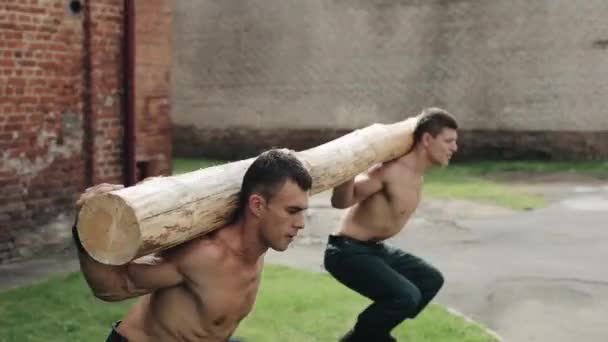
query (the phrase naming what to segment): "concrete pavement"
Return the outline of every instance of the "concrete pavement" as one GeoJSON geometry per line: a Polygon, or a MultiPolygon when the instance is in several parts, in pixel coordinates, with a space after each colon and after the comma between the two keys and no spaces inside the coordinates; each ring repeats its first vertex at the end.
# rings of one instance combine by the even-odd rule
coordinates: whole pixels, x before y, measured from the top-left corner
{"type": "MultiPolygon", "coordinates": [[[[591,186],[561,185],[561,192],[547,208],[528,212],[518,212],[470,202],[433,200],[424,201],[405,231],[389,242],[425,258],[440,268],[445,274],[446,285],[437,298],[438,302],[454,308],[495,331],[507,341],[520,342],[574,342],[608,342],[608,327],[605,323],[608,314],[608,185],[591,186]]],[[[322,270],[322,254],[326,236],[338,221],[341,213],[328,207],[328,198],[325,194],[313,197],[310,221],[306,234],[288,252],[268,254],[269,262],[322,270]]]]}

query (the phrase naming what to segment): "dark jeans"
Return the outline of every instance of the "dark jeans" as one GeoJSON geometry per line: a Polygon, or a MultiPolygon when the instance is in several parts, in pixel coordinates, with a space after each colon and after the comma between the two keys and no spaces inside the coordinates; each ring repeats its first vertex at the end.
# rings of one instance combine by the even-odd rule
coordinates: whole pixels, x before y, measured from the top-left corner
{"type": "Polygon", "coordinates": [[[444,281],[442,274],[435,268],[421,259],[415,256],[381,242],[356,240],[349,237],[330,235],[324,257],[324,265],[327,271],[340,282],[351,289],[372,300],[374,302],[360,313],[353,329],[342,341],[369,341],[378,342],[395,340],[390,334],[392,329],[406,319],[415,318],[435,296],[442,286],[444,281]]]}
{"type": "Polygon", "coordinates": [[[116,323],[112,324],[112,329],[109,335],[106,340],[106,342],[128,342],[128,340],[117,332],[116,329],[121,322],[117,321],[116,323]]]}
{"type": "MultiPolygon", "coordinates": [[[[128,340],[117,332],[116,329],[120,323],[120,321],[116,322],[117,323],[112,324],[112,329],[110,334],[106,340],[106,342],[128,342],[128,340]]],[[[230,339],[230,340],[226,342],[245,342],[244,340],[236,339],[230,339]]]]}

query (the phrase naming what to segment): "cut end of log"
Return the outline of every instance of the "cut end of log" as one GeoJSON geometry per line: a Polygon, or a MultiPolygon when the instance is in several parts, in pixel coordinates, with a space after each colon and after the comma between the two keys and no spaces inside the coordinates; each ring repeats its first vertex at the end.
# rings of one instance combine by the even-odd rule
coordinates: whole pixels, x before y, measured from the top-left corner
{"type": "Polygon", "coordinates": [[[79,213],[78,226],[79,236],[84,248],[92,258],[99,262],[110,265],[123,265],[134,259],[141,243],[141,234],[135,214],[122,197],[111,193],[107,193],[93,197],[85,203],[79,213]]]}

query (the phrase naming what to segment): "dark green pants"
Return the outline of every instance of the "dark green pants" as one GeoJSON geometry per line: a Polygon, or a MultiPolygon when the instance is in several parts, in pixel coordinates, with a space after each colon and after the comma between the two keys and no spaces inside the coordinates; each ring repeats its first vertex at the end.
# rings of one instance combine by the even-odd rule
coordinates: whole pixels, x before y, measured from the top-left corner
{"type": "Polygon", "coordinates": [[[106,342],[128,342],[128,340],[124,337],[119,334],[116,329],[121,322],[122,321],[118,321],[112,324],[112,328],[110,333],[106,340],[106,342]]]}
{"type": "Polygon", "coordinates": [[[422,259],[381,242],[361,241],[343,236],[330,235],[324,257],[324,265],[327,271],[340,282],[351,289],[372,300],[374,302],[360,313],[353,329],[343,341],[372,341],[376,342],[389,341],[395,341],[390,334],[391,330],[404,320],[416,317],[435,296],[443,284],[444,280],[440,272],[422,259]]]}
{"type": "MultiPolygon", "coordinates": [[[[121,322],[122,321],[118,321],[113,324],[112,325],[112,329],[110,335],[107,337],[106,342],[128,342],[128,340],[117,332],[116,329],[121,322]]],[[[244,340],[238,339],[230,339],[226,342],[245,342],[244,340]]]]}

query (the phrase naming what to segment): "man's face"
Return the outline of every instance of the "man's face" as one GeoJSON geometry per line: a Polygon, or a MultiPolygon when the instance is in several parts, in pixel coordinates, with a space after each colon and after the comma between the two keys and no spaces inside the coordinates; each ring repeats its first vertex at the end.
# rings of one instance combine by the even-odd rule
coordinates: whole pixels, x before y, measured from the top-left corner
{"type": "Polygon", "coordinates": [[[433,137],[427,133],[425,139],[425,146],[429,159],[433,165],[440,166],[447,166],[453,155],[458,150],[457,141],[458,135],[456,130],[449,128],[443,128],[441,132],[435,137],[433,137]]]}
{"type": "Polygon", "coordinates": [[[294,239],[300,230],[304,228],[305,222],[305,211],[308,207],[309,192],[301,189],[295,182],[288,180],[276,194],[265,205],[260,218],[262,239],[267,243],[268,247],[278,251],[284,251],[294,239]]]}

